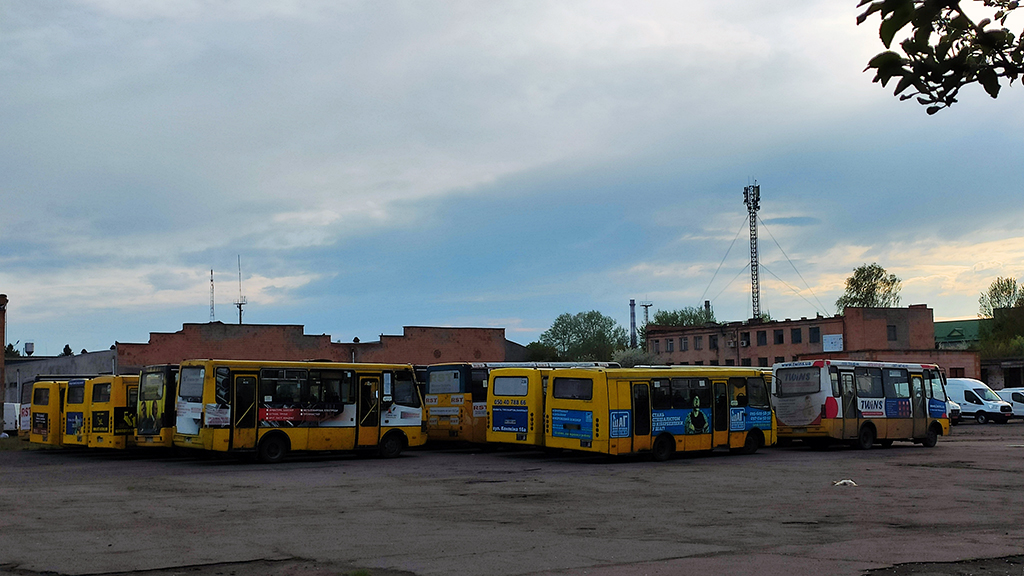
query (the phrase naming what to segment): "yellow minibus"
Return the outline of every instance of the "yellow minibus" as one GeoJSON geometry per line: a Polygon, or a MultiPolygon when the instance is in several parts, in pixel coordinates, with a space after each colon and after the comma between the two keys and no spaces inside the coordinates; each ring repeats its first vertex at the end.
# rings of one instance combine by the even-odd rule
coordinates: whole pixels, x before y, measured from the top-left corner
{"type": "Polygon", "coordinates": [[[62,417],[65,391],[68,383],[67,381],[38,381],[33,384],[31,408],[31,427],[29,435],[29,442],[61,447],[63,438],[62,417]]]}
{"type": "Polygon", "coordinates": [[[178,365],[156,365],[144,367],[140,372],[136,415],[135,443],[141,447],[172,447],[175,422],[175,408],[177,385],[178,365]]]}
{"type": "Polygon", "coordinates": [[[605,369],[599,368],[556,369],[551,371],[547,390],[544,422],[546,447],[617,455],[648,452],[655,460],[662,461],[679,452],[727,448],[734,452],[751,453],[776,443],[776,427],[769,396],[770,370],[745,367],[687,366],[605,369]]]}
{"type": "Polygon", "coordinates": [[[373,451],[383,457],[394,457],[407,447],[418,446],[427,442],[421,402],[411,365],[315,362],[210,360],[189,360],[181,363],[178,381],[174,443],[177,447],[255,455],[263,462],[279,462],[291,451],[373,451]]]}

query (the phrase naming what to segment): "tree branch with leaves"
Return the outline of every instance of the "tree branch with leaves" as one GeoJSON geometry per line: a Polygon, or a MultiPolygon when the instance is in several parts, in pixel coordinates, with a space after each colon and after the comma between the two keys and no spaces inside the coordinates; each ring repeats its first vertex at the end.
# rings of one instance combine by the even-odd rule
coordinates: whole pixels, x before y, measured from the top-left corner
{"type": "Polygon", "coordinates": [[[866,9],[856,18],[859,25],[876,13],[881,17],[879,37],[887,50],[873,57],[865,70],[875,69],[874,81],[886,86],[893,78],[899,78],[893,92],[902,100],[914,98],[932,114],[957,102],[960,88],[978,82],[993,99],[1000,93],[1002,79],[1011,85],[1024,70],[1024,44],[1020,41],[1024,34],[1015,35],[1005,26],[1007,18],[1020,6],[1018,0],[975,0],[969,5],[973,8],[980,4],[990,16],[975,21],[967,14],[960,0],[861,0],[857,7],[866,9]],[[902,54],[890,49],[898,33],[909,25],[911,29],[908,37],[898,44],[902,54]]]}
{"type": "Polygon", "coordinates": [[[848,307],[889,307],[898,306],[900,299],[901,280],[893,274],[889,274],[885,269],[876,263],[862,265],[854,269],[854,274],[846,279],[845,292],[836,302],[837,309],[842,312],[848,307]]]}

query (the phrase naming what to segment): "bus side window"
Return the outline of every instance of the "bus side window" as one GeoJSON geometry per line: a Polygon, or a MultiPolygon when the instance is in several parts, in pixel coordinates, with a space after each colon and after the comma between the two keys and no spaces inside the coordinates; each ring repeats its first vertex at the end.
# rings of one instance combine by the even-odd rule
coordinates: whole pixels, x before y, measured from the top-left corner
{"type": "Polygon", "coordinates": [[[218,404],[225,405],[230,403],[229,393],[230,387],[230,370],[226,367],[217,367],[215,374],[215,381],[216,403],[218,404]]]}
{"type": "Polygon", "coordinates": [[[747,379],[747,391],[749,399],[748,403],[751,406],[761,408],[770,408],[768,392],[763,378],[759,377],[751,377],[747,379]]]}
{"type": "Polygon", "coordinates": [[[857,396],[861,398],[885,398],[884,394],[881,369],[875,368],[861,368],[855,368],[855,375],[857,392],[857,396]]]}
{"type": "Polygon", "coordinates": [[[748,403],[747,388],[746,390],[747,383],[745,378],[729,378],[729,386],[732,398],[729,405],[739,407],[746,407],[748,403]]]}
{"type": "Polygon", "coordinates": [[[838,370],[834,367],[830,367],[830,374],[832,389],[832,396],[837,398],[840,397],[840,392],[839,377],[838,370]]]}
{"type": "Polygon", "coordinates": [[[652,408],[655,410],[667,410],[672,408],[672,392],[671,385],[669,380],[654,380],[651,382],[652,388],[652,408]]]}

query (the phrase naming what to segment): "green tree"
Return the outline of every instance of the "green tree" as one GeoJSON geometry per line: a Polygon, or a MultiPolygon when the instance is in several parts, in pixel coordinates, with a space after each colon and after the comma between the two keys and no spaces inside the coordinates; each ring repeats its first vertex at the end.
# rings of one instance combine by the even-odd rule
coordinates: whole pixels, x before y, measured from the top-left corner
{"type": "Polygon", "coordinates": [[[560,360],[558,353],[554,346],[547,345],[540,342],[532,342],[526,345],[528,352],[528,360],[535,362],[551,362],[560,360]]]}
{"type": "Polygon", "coordinates": [[[15,348],[14,344],[8,344],[5,349],[4,354],[5,352],[5,358],[18,358],[22,356],[19,350],[15,348]]]}
{"type": "Polygon", "coordinates": [[[670,311],[657,310],[654,314],[652,324],[662,326],[702,326],[707,323],[713,323],[717,322],[713,308],[695,307],[686,307],[678,310],[670,311]]]}
{"type": "Polygon", "coordinates": [[[1009,277],[998,277],[992,283],[986,292],[981,293],[979,300],[979,318],[992,318],[996,308],[1024,307],[1024,292],[1018,284],[1016,279],[1009,277]]]}
{"type": "Polygon", "coordinates": [[[647,353],[646,351],[638,348],[632,349],[626,349],[615,351],[612,356],[612,360],[627,368],[642,365],[655,365],[664,363],[656,355],[647,353]]]}
{"type": "Polygon", "coordinates": [[[841,312],[847,307],[890,307],[899,305],[900,298],[901,280],[893,274],[889,274],[885,269],[876,263],[862,265],[854,269],[853,275],[846,280],[845,294],[836,301],[837,309],[841,312]]]}
{"type": "Polygon", "coordinates": [[[979,83],[992,98],[997,98],[1003,79],[1009,85],[1023,72],[1024,48],[1021,39],[1024,35],[1016,36],[1005,26],[1008,15],[1019,7],[1018,0],[974,0],[968,4],[972,13],[984,12],[986,16],[975,22],[965,11],[960,0],[861,0],[857,6],[865,10],[856,18],[859,25],[877,12],[881,18],[879,37],[887,50],[871,58],[866,69],[875,69],[874,81],[885,85],[894,78],[898,78],[894,93],[902,100],[914,98],[932,114],[955,103],[960,89],[968,84],[979,83]],[[909,24],[910,30],[906,38],[898,43],[902,54],[890,49],[897,34],[909,24]]]}
{"type": "Polygon", "coordinates": [[[560,359],[567,361],[609,361],[615,350],[624,349],[628,344],[628,337],[625,329],[618,325],[615,320],[596,311],[581,312],[574,315],[567,313],[558,316],[550,328],[540,335],[540,343],[555,348],[560,359]]]}

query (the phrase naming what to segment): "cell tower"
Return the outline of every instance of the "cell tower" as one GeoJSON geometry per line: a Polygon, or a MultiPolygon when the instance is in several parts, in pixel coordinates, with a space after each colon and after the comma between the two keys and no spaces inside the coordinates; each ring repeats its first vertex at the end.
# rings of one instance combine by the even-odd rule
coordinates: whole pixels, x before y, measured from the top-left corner
{"type": "Polygon", "coordinates": [[[761,319],[758,261],[757,218],[757,211],[759,210],[760,192],[759,186],[755,180],[753,185],[744,187],[744,202],[748,209],[749,217],[750,241],[750,256],[752,307],[753,318],[761,319]]]}
{"type": "Polygon", "coordinates": [[[238,268],[239,290],[239,296],[238,300],[233,303],[238,308],[239,318],[239,325],[242,325],[243,306],[247,304],[246,297],[242,295],[241,271],[240,266],[240,255],[238,255],[238,268]]]}
{"type": "Polygon", "coordinates": [[[652,301],[642,301],[638,304],[644,308],[644,325],[647,326],[649,319],[648,321],[649,308],[654,305],[652,301]]]}
{"type": "Polygon", "coordinates": [[[215,321],[214,292],[214,272],[211,268],[210,283],[210,321],[211,323],[215,321]]]}

